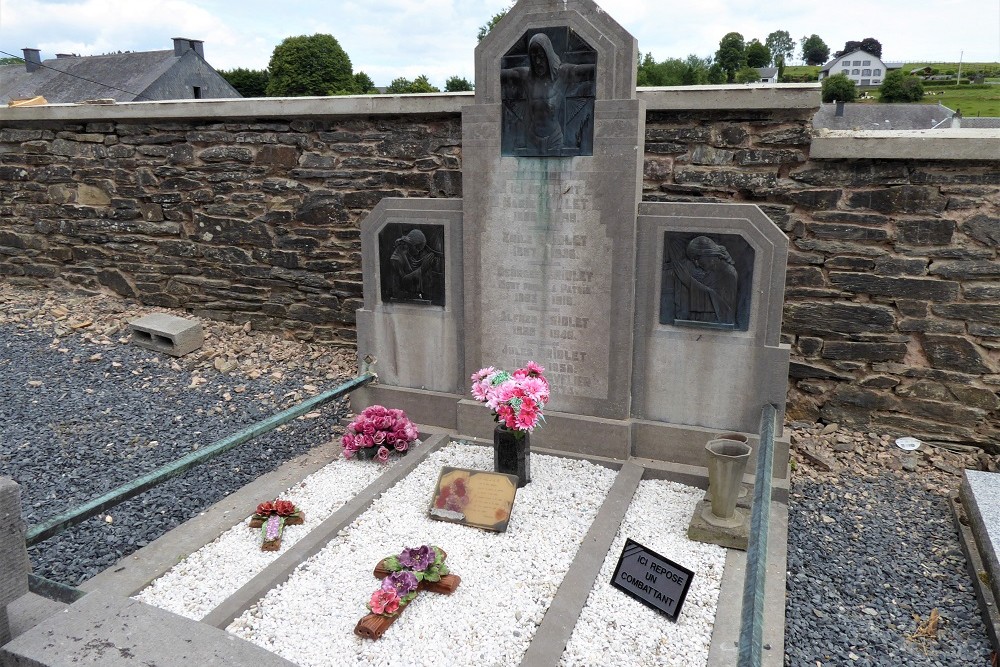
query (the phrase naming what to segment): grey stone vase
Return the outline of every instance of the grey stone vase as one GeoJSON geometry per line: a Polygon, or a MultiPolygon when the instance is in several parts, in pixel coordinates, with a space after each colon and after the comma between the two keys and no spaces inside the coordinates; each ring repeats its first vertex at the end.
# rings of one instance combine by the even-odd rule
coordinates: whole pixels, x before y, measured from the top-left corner
{"type": "Polygon", "coordinates": [[[741,488],[743,476],[752,450],[746,442],[727,438],[718,438],[708,442],[706,448],[709,477],[709,493],[712,507],[702,515],[712,525],[727,527],[741,525],[744,516],[735,509],[741,488]]]}

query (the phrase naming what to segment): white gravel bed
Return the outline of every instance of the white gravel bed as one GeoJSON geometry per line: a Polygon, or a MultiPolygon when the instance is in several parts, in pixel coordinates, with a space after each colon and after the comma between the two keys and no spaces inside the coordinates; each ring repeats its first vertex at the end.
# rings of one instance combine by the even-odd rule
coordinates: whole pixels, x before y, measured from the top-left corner
{"type": "MultiPolygon", "coordinates": [[[[198,621],[241,587],[393,465],[403,458],[394,455],[386,466],[375,461],[337,458],[280,495],[281,499],[291,500],[305,515],[305,524],[285,527],[280,550],[260,551],[260,530],[249,528],[247,520],[241,522],[173,567],[133,598],[198,621]]],[[[247,507],[248,519],[256,507],[247,507]]],[[[261,497],[259,502],[272,499],[261,497]]]]}
{"type": "Polygon", "coordinates": [[[640,483],[560,662],[568,667],[610,664],[607,656],[614,656],[613,664],[627,665],[700,667],[707,663],[726,554],[723,547],[687,540],[686,531],[696,504],[705,494],[702,490],[663,480],[645,480],[640,483]],[[694,578],[676,623],[610,585],[611,579],[627,537],[694,572],[694,578]]]}
{"type": "Polygon", "coordinates": [[[339,665],[517,665],[615,478],[615,472],[587,462],[533,454],[531,483],[518,491],[507,532],[500,534],[426,518],[432,495],[442,465],[492,471],[492,448],[453,443],[436,452],[385,494],[322,551],[298,568],[292,576],[231,624],[227,630],[305,667],[339,665]],[[365,604],[380,584],[371,571],[381,559],[407,548],[430,543],[445,549],[451,570],[463,578],[460,587],[450,596],[425,592],[418,595],[379,641],[358,638],[352,630],[367,611],[365,604]]]}

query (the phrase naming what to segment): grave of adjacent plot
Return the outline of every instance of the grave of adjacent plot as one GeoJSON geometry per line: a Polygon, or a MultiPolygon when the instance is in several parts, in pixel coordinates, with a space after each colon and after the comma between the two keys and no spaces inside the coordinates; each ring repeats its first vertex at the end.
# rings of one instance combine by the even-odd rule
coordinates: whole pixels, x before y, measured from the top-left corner
{"type": "MultiPolygon", "coordinates": [[[[623,459],[631,455],[704,466],[704,444],[719,430],[757,434],[762,404],[773,403],[782,421],[790,349],[779,340],[787,246],[786,236],[753,204],[640,203],[645,111],[635,92],[636,40],[591,1],[521,0],[477,46],[475,100],[463,109],[463,199],[385,199],[361,222],[365,306],[357,312],[359,358],[373,357],[380,382],[351,397],[356,407],[378,403],[402,407],[417,421],[476,437],[489,437],[493,425],[483,407],[468,395],[470,374],[482,367],[517,368],[532,360],[544,366],[552,388],[545,426],[531,436],[536,447],[623,459]]],[[[787,460],[787,441],[778,439],[778,462],[787,460]]]]}

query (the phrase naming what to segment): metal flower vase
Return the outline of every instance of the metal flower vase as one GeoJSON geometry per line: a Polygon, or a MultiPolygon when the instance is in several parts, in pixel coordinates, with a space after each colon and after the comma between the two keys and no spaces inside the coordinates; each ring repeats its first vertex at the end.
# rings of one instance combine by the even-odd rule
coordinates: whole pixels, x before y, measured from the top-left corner
{"type": "Polygon", "coordinates": [[[706,448],[708,462],[710,507],[705,509],[702,516],[710,524],[721,527],[735,527],[742,524],[745,517],[736,508],[737,502],[742,485],[743,476],[752,450],[746,442],[725,438],[708,441],[706,448]]]}
{"type": "Polygon", "coordinates": [[[494,471],[518,476],[518,489],[530,483],[530,434],[525,431],[510,429],[504,425],[498,424],[494,430],[494,471]]]}

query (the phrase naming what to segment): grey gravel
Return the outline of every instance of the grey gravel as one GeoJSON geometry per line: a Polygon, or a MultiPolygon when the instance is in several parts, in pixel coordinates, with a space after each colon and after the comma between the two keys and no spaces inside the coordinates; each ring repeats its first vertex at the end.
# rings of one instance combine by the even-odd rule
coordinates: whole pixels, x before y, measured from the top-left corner
{"type": "MultiPolygon", "coordinates": [[[[77,336],[59,340],[41,331],[0,323],[0,474],[10,476],[22,486],[23,515],[29,528],[274,413],[318,391],[334,387],[336,382],[318,381],[290,371],[277,381],[269,374],[256,378],[212,372],[203,375],[208,381],[192,388],[192,373],[164,355],[125,344],[97,345],[77,336]],[[314,382],[320,385],[310,392],[302,387],[314,382]]],[[[283,462],[333,438],[345,407],[329,403],[312,419],[301,418],[241,446],[30,549],[34,573],[73,586],[103,570],[283,462]]]]}
{"type": "Polygon", "coordinates": [[[991,649],[946,499],[925,489],[917,478],[886,473],[864,478],[842,476],[836,481],[821,483],[806,479],[793,482],[790,500],[786,616],[786,666],[813,667],[834,665],[931,667],[988,666],[991,649]],[[940,615],[940,625],[935,637],[919,637],[917,631],[936,608],[940,615]]]}

